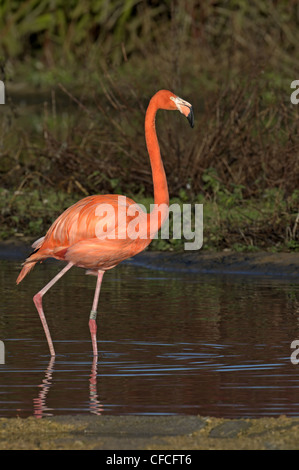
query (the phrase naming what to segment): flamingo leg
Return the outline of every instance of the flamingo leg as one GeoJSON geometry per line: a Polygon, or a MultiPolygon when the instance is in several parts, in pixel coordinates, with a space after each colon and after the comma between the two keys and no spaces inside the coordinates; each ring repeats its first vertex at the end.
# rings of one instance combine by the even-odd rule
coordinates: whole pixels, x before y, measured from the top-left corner
{"type": "Polygon", "coordinates": [[[97,282],[95,292],[92,309],[90,313],[89,322],[89,326],[91,337],[93,349],[93,352],[94,356],[98,356],[97,343],[96,337],[97,327],[96,323],[97,311],[98,303],[101,285],[104,273],[105,272],[99,270],[97,276],[97,282]]]}
{"type": "Polygon", "coordinates": [[[73,263],[69,262],[56,276],[33,297],[33,300],[39,314],[45,333],[48,343],[50,351],[51,356],[55,356],[55,352],[49,329],[46,320],[43,310],[42,302],[42,298],[45,293],[68,271],[73,265],[73,263]]]}

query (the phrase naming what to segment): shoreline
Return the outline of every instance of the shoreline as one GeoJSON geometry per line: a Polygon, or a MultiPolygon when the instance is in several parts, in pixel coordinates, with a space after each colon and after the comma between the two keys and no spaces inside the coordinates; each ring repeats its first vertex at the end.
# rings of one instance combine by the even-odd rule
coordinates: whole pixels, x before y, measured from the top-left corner
{"type": "Polygon", "coordinates": [[[20,418],[0,418],[0,450],[17,450],[21,449],[36,450],[165,450],[292,450],[299,448],[299,418],[288,418],[284,416],[243,419],[229,419],[195,416],[111,416],[80,415],[66,415],[39,419],[32,417],[24,419],[20,418]]]}
{"type": "MultiPolygon", "coordinates": [[[[272,253],[264,251],[252,252],[244,252],[240,253],[231,251],[225,251],[213,252],[201,250],[195,251],[173,252],[165,252],[151,251],[147,250],[125,261],[124,264],[165,271],[195,274],[242,275],[294,278],[299,278],[299,252],[282,252],[272,253]]],[[[25,240],[19,241],[14,241],[0,242],[0,259],[7,260],[18,260],[22,261],[33,251],[31,247],[32,241],[25,240]]]]}
{"type": "Polygon", "coordinates": [[[138,265],[152,269],[158,269],[170,271],[194,274],[237,275],[245,275],[299,278],[299,253],[275,253],[261,252],[249,253],[223,252],[207,252],[203,251],[178,253],[170,252],[151,252],[149,251],[138,255],[127,262],[137,266],[138,265]]]}

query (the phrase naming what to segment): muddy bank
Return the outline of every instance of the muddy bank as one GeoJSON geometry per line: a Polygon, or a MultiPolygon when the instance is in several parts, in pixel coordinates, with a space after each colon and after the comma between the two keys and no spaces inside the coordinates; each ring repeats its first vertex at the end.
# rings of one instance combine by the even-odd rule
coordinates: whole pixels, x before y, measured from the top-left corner
{"type": "Polygon", "coordinates": [[[0,449],[35,449],[45,450],[66,449],[83,450],[87,449],[124,450],[134,449],[161,450],[224,449],[299,449],[299,418],[287,418],[283,416],[276,418],[229,420],[195,416],[118,416],[89,416],[67,416],[39,419],[33,418],[21,419],[17,418],[9,419],[4,418],[0,419],[0,449]]]}
{"type": "Polygon", "coordinates": [[[200,251],[192,252],[188,252],[178,253],[144,252],[131,259],[129,262],[136,265],[141,265],[145,267],[181,272],[216,274],[231,274],[256,275],[297,277],[299,274],[299,253],[270,253],[266,252],[248,253],[218,252],[210,252],[200,251]]]}
{"type": "MultiPolygon", "coordinates": [[[[157,269],[177,272],[211,274],[231,274],[277,276],[291,277],[294,278],[299,276],[299,253],[274,253],[262,252],[250,253],[218,252],[207,252],[201,250],[197,251],[187,251],[178,253],[170,252],[156,252],[146,251],[124,262],[135,265],[146,267],[150,269],[157,269]]],[[[32,241],[23,241],[3,242],[0,243],[0,259],[11,259],[23,261],[32,251],[30,244],[32,241]]]]}

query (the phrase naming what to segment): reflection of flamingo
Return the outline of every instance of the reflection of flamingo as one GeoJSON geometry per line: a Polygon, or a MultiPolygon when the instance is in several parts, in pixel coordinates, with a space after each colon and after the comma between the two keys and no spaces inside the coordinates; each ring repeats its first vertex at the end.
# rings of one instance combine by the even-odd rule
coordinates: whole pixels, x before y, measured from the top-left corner
{"type": "Polygon", "coordinates": [[[97,415],[101,415],[104,409],[103,405],[100,402],[98,398],[97,387],[97,357],[95,356],[94,355],[93,360],[92,367],[89,381],[90,383],[89,389],[90,393],[90,400],[89,404],[90,412],[97,415]]]}
{"type": "Polygon", "coordinates": [[[36,249],[26,260],[17,280],[17,285],[34,266],[38,262],[50,257],[69,262],[43,289],[41,289],[33,298],[45,331],[51,355],[56,355],[42,306],[42,297],[73,265],[87,269],[89,273],[97,276],[97,283],[89,323],[94,355],[97,356],[96,329],[96,320],[97,308],[101,284],[104,272],[118,264],[122,261],[144,250],[167,217],[169,200],[168,188],[155,128],[155,117],[158,109],[173,110],[178,110],[187,117],[193,128],[193,113],[192,106],[169,91],[161,90],[154,95],[149,104],[145,119],[145,136],[152,169],[155,207],[151,214],[144,214],[138,219],[140,223],[139,232],[144,236],[134,237],[127,232],[136,211],[142,213],[141,209],[130,199],[115,195],[101,195],[87,197],[73,205],[60,215],[52,225],[45,236],[36,241],[32,246],[36,249]],[[114,217],[112,227],[105,216],[105,228],[103,215],[107,213],[108,206],[113,209],[114,217]],[[154,229],[150,228],[150,222],[156,214],[159,220],[154,229]],[[119,208],[125,206],[127,216],[121,218],[119,208]],[[112,230],[114,236],[109,238],[112,230]]]}
{"type": "Polygon", "coordinates": [[[50,387],[52,383],[52,377],[55,358],[56,357],[52,356],[45,372],[45,378],[39,386],[40,390],[38,397],[33,399],[34,407],[34,414],[36,418],[41,418],[47,416],[52,416],[52,413],[48,413],[51,409],[47,407],[46,402],[47,395],[49,391],[50,387]]]}
{"type": "MultiPolygon", "coordinates": [[[[47,397],[49,390],[52,385],[52,377],[54,369],[55,357],[51,355],[51,358],[47,368],[45,371],[45,377],[40,385],[39,384],[40,389],[38,397],[33,399],[34,407],[34,416],[37,418],[42,418],[47,416],[51,416],[54,414],[49,412],[54,409],[47,406],[47,397]]],[[[97,415],[101,415],[104,409],[98,398],[97,387],[97,358],[95,355],[93,359],[90,376],[89,383],[90,381],[89,390],[90,394],[89,399],[89,406],[90,412],[97,415]]]]}

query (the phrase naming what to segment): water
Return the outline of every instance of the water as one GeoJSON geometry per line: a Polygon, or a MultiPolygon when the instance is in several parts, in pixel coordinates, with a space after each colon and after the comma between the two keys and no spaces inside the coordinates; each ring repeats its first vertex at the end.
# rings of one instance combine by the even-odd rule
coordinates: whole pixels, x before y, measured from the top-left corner
{"type": "Polygon", "coordinates": [[[98,414],[197,414],[229,418],[285,415],[299,416],[299,366],[290,362],[291,342],[299,337],[299,281],[245,276],[199,275],[157,271],[131,265],[121,265],[105,274],[100,299],[98,323],[98,363],[93,360],[88,321],[96,279],[75,268],[71,269],[44,297],[44,307],[57,356],[50,360],[47,344],[39,318],[32,301],[33,295],[55,275],[62,266],[55,261],[37,266],[17,288],[14,283],[21,263],[12,260],[0,261],[0,290],[1,294],[0,339],[5,343],[5,364],[0,366],[0,417],[49,416],[63,414],[93,413],[98,414]]]}

